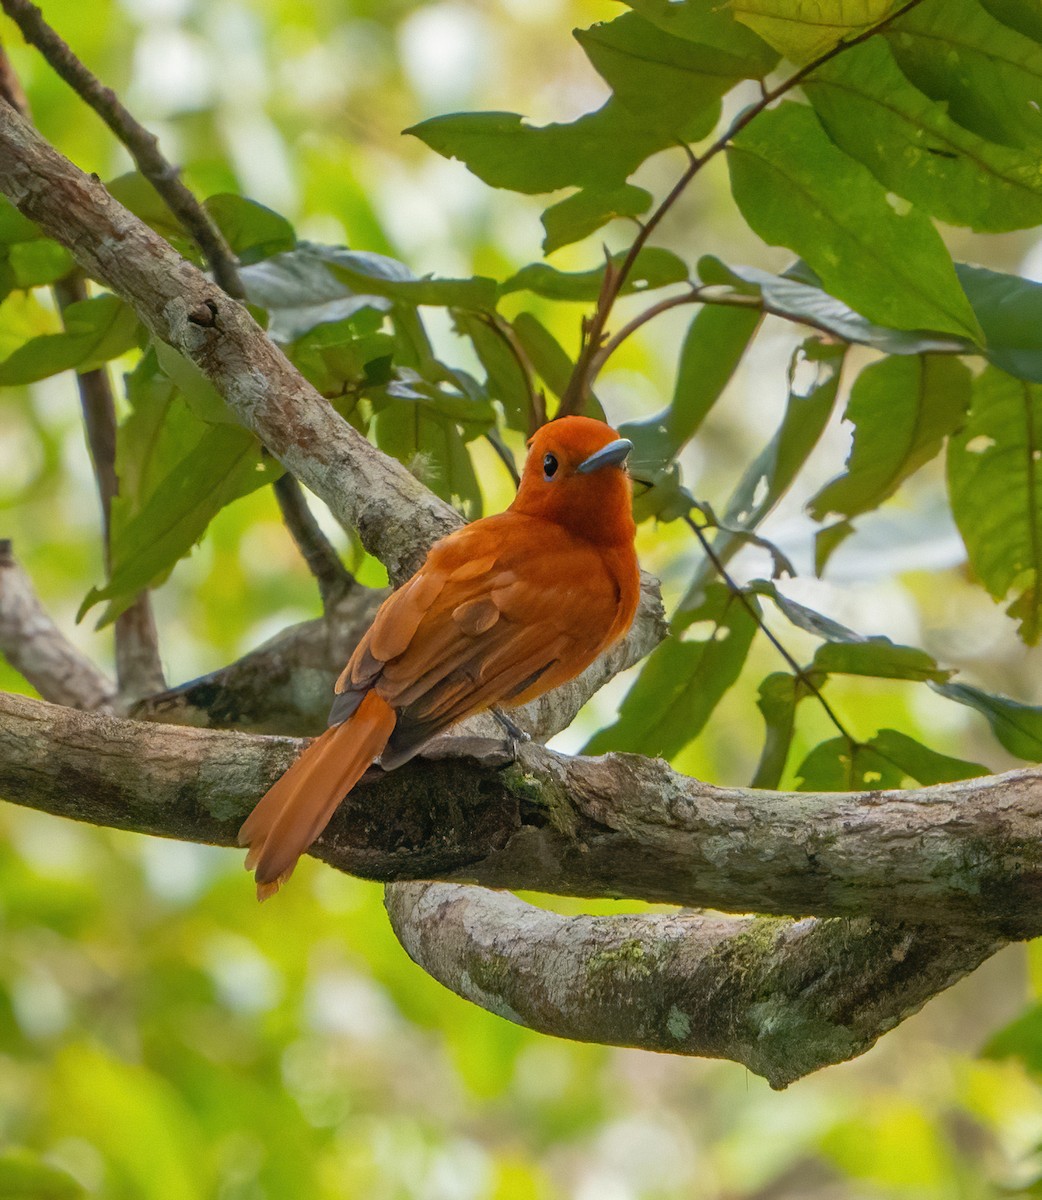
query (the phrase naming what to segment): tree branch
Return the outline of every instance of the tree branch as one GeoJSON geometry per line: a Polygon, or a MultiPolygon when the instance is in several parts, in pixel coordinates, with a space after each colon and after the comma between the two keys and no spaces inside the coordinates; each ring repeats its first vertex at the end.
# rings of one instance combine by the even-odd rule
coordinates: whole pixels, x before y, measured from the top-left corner
{"type": "Polygon", "coordinates": [[[11,541],[4,539],[0,541],[0,651],[12,666],[48,701],[90,711],[111,711],[117,691],[113,684],[91,660],[72,645],[46,612],[28,576],[14,559],[11,541]]]}
{"type": "Polygon", "coordinates": [[[508,1020],[557,1037],[738,1061],[779,1089],[815,1070],[862,1054],[882,1035],[1001,948],[1002,939],[980,929],[960,933],[847,920],[736,919],[685,913],[669,917],[633,915],[566,918],[532,906],[511,895],[448,884],[402,884],[387,890],[387,909],[394,931],[409,954],[423,969],[459,995],[508,1020]]]}
{"type": "Polygon", "coordinates": [[[355,584],[354,578],[344,565],[336,551],[323,532],[308,505],[300,485],[294,477],[286,472],[274,482],[273,489],[284,523],[317,583],[324,609],[332,608],[355,584]]]}

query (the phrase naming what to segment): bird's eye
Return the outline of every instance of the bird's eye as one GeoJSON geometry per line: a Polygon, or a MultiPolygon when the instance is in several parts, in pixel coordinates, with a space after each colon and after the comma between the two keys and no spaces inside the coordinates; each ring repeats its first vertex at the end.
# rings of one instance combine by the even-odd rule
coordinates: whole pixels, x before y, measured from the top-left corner
{"type": "Polygon", "coordinates": [[[547,453],[544,457],[543,463],[544,469],[544,478],[548,480],[554,476],[558,469],[559,464],[557,458],[551,453],[547,453]]]}

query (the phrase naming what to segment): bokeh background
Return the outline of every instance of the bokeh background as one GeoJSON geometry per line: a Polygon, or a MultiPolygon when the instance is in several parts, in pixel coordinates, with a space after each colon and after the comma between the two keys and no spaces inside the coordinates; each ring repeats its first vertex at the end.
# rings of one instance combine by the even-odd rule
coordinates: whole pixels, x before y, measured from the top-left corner
{"type": "MultiPolygon", "coordinates": [[[[278,901],[258,909],[236,853],[87,828],[0,804],[0,1152],[24,1151],[65,1172],[88,1196],[171,1200],[365,1196],[380,1200],[570,1200],[978,1198],[1024,1194],[1041,1172],[1042,953],[1011,947],[883,1040],[870,1054],[776,1093],[739,1066],[554,1041],[512,1026],[447,993],[411,964],[387,928],[380,889],[306,860],[278,901]]],[[[419,273],[502,275],[539,256],[539,200],[493,191],[399,131],[427,117],[459,109],[509,109],[539,122],[569,119],[600,104],[605,91],[568,31],[619,14],[610,0],[313,0],[48,0],[44,12],[80,55],[152,127],[199,195],[237,189],[288,216],[301,236],[396,255],[419,273]]],[[[1037,704],[1040,657],[1017,644],[1011,623],[965,576],[960,542],[941,501],[939,463],[921,473],[835,554],[825,581],[809,578],[812,528],[801,502],[841,468],[849,438],[837,417],[793,491],[765,527],[802,570],[785,590],[859,630],[923,646],[970,681],[1037,704]]],[[[84,592],[102,578],[99,520],[71,375],[0,393],[0,525],[58,621],[100,662],[111,663],[110,635],[73,622],[84,592]]],[[[318,598],[265,490],[225,508],[202,544],[155,597],[169,678],[178,682],[221,665],[288,624],[318,613],[318,598]]],[[[800,332],[771,321],[684,462],[688,486],[719,507],[782,413],[786,363],[800,332]]],[[[834,680],[829,696],[858,734],[895,724],[944,751],[1001,768],[1012,765],[974,714],[905,684],[834,680]]],[[[130,168],[125,153],[3,20],[0,34],[27,90],[39,128],[83,168],[108,179],[130,168]]],[[[754,684],[773,663],[761,647],[699,741],[676,759],[679,768],[720,783],[747,783],[760,748],[754,684]]],[[[759,244],[735,216],[717,163],[671,217],[661,239],[683,252],[778,268],[787,258],[759,244]]],[[[603,379],[599,394],[613,421],[648,415],[667,404],[684,317],[671,313],[626,346],[603,379]]],[[[699,559],[689,533],[644,525],[640,554],[675,599],[699,559]]],[[[1042,257],[1030,234],[985,238],[949,231],[958,257],[1038,276],[1042,257]]],[[[59,323],[41,290],[0,304],[0,354],[59,323]]],[[[612,715],[626,679],[601,694],[558,743],[573,750],[612,715]]],[[[581,308],[535,300],[537,314],[574,350],[581,308]]],[[[477,463],[489,512],[510,500],[503,469],[477,446],[477,463]]],[[[680,170],[679,153],[649,161],[637,180],[661,194],[680,170]]],[[[317,505],[316,510],[364,582],[381,582],[380,565],[363,559],[317,505]]],[[[822,716],[804,704],[793,763],[829,732],[822,716]]],[[[554,255],[563,270],[593,266],[602,254],[598,238],[554,255]]],[[[437,312],[430,319],[445,360],[471,365],[437,312]]],[[[621,911],[638,905],[539,900],[565,911],[621,911]]],[[[26,692],[26,684],[0,662],[0,687],[26,692]]],[[[736,562],[739,575],[765,570],[751,553],[736,562]]],[[[612,248],[626,244],[624,224],[606,232],[612,248]]]]}

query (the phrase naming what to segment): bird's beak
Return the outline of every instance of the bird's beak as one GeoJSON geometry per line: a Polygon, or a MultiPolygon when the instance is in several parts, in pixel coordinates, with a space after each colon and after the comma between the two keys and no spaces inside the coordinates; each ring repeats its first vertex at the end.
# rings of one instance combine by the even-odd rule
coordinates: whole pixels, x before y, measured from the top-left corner
{"type": "Polygon", "coordinates": [[[583,461],[576,469],[576,473],[587,474],[608,466],[622,465],[624,461],[632,449],[632,442],[627,439],[620,438],[613,441],[583,461]]]}

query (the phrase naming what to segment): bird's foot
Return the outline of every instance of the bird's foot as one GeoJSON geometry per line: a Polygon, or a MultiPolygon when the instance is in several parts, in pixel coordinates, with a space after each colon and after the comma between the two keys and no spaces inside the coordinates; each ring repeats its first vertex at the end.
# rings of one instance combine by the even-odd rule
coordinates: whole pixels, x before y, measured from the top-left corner
{"type": "Polygon", "coordinates": [[[531,740],[531,735],[519,726],[505,713],[497,707],[493,707],[490,711],[506,733],[511,756],[516,761],[519,746],[531,740]]]}

